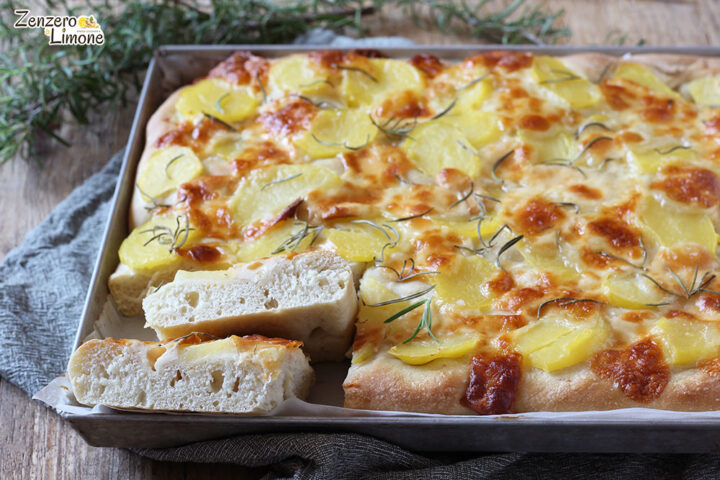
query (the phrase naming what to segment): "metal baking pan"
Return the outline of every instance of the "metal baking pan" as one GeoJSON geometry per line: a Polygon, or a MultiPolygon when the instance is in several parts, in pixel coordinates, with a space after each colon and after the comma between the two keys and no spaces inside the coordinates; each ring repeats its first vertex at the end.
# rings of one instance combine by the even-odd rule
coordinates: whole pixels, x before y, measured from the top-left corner
{"type": "MultiPolygon", "coordinates": [[[[66,413],[62,414],[90,445],[114,447],[169,447],[196,441],[246,433],[309,431],[335,431],[363,433],[394,442],[404,447],[417,450],[472,451],[517,451],[668,452],[720,452],[720,421],[702,421],[695,418],[678,416],[654,422],[629,416],[613,421],[592,421],[562,418],[540,420],[521,416],[498,417],[437,415],[418,417],[248,417],[229,415],[209,415],[114,412],[106,414],[83,415],[66,413]]],[[[210,68],[236,50],[250,50],[269,58],[320,48],[316,46],[237,46],[166,46],[157,50],[146,75],[106,228],[75,341],[75,349],[92,329],[108,296],[107,279],[118,264],[118,247],[127,234],[127,213],[132,193],[136,167],[145,144],[145,126],[151,115],[172,91],[208,72],[210,68]],[[184,65],[179,72],[176,65],[184,65]]],[[[683,55],[720,56],[720,48],[532,47],[510,47],[463,45],[459,46],[432,46],[383,50],[389,57],[406,58],[421,53],[430,53],[447,60],[458,60],[475,53],[503,49],[529,51],[539,54],[561,55],[585,52],[595,52],[618,56],[628,53],[667,53],[683,55]]]]}

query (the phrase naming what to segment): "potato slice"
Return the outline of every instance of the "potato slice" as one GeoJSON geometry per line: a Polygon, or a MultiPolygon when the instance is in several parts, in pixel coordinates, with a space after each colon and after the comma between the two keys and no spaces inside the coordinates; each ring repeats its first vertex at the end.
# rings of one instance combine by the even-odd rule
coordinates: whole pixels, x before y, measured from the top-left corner
{"type": "Polygon", "coordinates": [[[717,355],[720,344],[720,336],[715,324],[696,321],[691,321],[678,318],[661,318],[650,332],[659,339],[665,352],[665,356],[672,365],[693,365],[702,360],[717,355]]]}
{"type": "Polygon", "coordinates": [[[533,148],[536,153],[539,162],[550,162],[571,161],[575,159],[579,152],[578,144],[568,133],[561,131],[550,134],[540,134],[527,130],[521,130],[518,134],[519,140],[533,148]]]}
{"type": "MultiPolygon", "coordinates": [[[[273,255],[275,251],[279,248],[284,241],[304,228],[303,225],[297,225],[293,219],[287,219],[276,225],[257,238],[248,241],[239,246],[235,254],[236,258],[238,262],[248,262],[273,255]]],[[[309,248],[312,241],[313,235],[311,234],[302,239],[294,251],[301,252],[309,248]]]]}
{"type": "Polygon", "coordinates": [[[614,73],[613,78],[625,79],[647,88],[657,94],[670,97],[679,98],[679,94],[661,80],[648,68],[641,64],[629,62],[625,62],[620,65],[614,73]]]}
{"type": "Polygon", "coordinates": [[[715,231],[713,223],[709,216],[703,213],[695,213],[676,210],[662,205],[652,197],[646,197],[640,214],[640,218],[645,228],[658,243],[667,248],[683,242],[696,243],[706,248],[709,252],[714,253],[719,238],[715,231]]]}
{"type": "Polygon", "coordinates": [[[696,159],[697,155],[693,150],[681,148],[674,149],[670,148],[671,151],[664,151],[657,149],[646,151],[628,151],[627,156],[627,160],[629,164],[636,172],[648,174],[652,174],[657,173],[662,166],[678,161],[682,163],[691,162],[696,159]]]}
{"type": "Polygon", "coordinates": [[[235,86],[218,79],[205,79],[182,89],[176,104],[176,109],[184,119],[191,121],[201,116],[205,113],[229,123],[241,121],[254,114],[259,102],[251,86],[235,86]]]}
{"type": "Polygon", "coordinates": [[[364,71],[348,69],[343,70],[341,83],[339,88],[341,95],[349,106],[353,107],[362,106],[371,108],[382,103],[387,98],[402,91],[408,91],[420,92],[424,87],[424,81],[422,73],[416,68],[406,61],[391,59],[368,59],[367,64],[367,70],[361,66],[356,67],[364,71]]]}
{"type": "Polygon", "coordinates": [[[358,323],[368,323],[379,325],[396,313],[411,304],[410,301],[395,303],[387,305],[374,307],[368,306],[399,298],[400,296],[375,279],[367,276],[363,276],[360,282],[359,295],[362,301],[358,315],[358,323]]]}
{"type": "Polygon", "coordinates": [[[422,365],[441,358],[458,358],[472,352],[476,347],[479,341],[479,336],[473,333],[469,334],[457,334],[450,336],[443,336],[437,341],[430,338],[422,339],[415,339],[406,344],[402,343],[394,346],[389,351],[390,354],[410,365],[422,365]]]}
{"type": "Polygon", "coordinates": [[[478,111],[482,106],[485,100],[492,92],[492,81],[488,78],[486,78],[474,84],[459,91],[457,95],[457,102],[452,111],[454,113],[465,113],[478,111]]]}
{"type": "Polygon", "coordinates": [[[481,287],[499,270],[492,264],[480,256],[457,256],[454,265],[441,270],[436,277],[436,290],[439,298],[444,302],[452,304],[459,308],[476,309],[482,310],[490,306],[491,300],[486,291],[481,287]]]}
{"type": "Polygon", "coordinates": [[[440,121],[432,121],[420,125],[414,129],[411,135],[406,138],[402,145],[403,149],[419,170],[433,177],[441,170],[447,168],[453,168],[461,171],[472,178],[476,178],[480,171],[481,159],[476,155],[468,151],[470,144],[469,140],[463,135],[461,130],[447,123],[440,121]]]}
{"type": "Polygon", "coordinates": [[[599,316],[595,316],[590,319],[577,322],[568,319],[561,313],[551,312],[546,314],[541,320],[527,325],[513,332],[512,337],[516,350],[522,354],[525,361],[531,366],[549,372],[569,367],[584,361],[600,349],[608,335],[608,329],[603,320],[599,316]]]}
{"type": "Polygon", "coordinates": [[[574,72],[569,68],[560,60],[552,57],[544,56],[538,56],[533,59],[532,73],[535,80],[544,88],[549,90],[568,102],[571,108],[586,108],[594,105],[599,101],[602,96],[598,87],[586,79],[574,72]]]}
{"type": "Polygon", "coordinates": [[[348,261],[363,262],[369,262],[379,255],[384,245],[388,243],[388,239],[383,233],[369,225],[361,224],[348,223],[335,226],[339,228],[328,228],[323,231],[329,241],[334,245],[337,253],[348,261]]]}
{"type": "Polygon", "coordinates": [[[438,121],[448,124],[458,129],[468,141],[470,146],[478,149],[498,139],[502,132],[500,120],[497,115],[491,112],[479,111],[469,111],[456,114],[451,114],[438,121]]]}
{"type": "Polygon", "coordinates": [[[614,306],[633,310],[642,309],[649,309],[668,300],[667,295],[662,292],[653,282],[645,277],[638,275],[610,275],[603,280],[602,289],[610,304],[614,306]]]}
{"type": "Polygon", "coordinates": [[[151,218],[148,222],[134,229],[122,243],[119,250],[120,261],[135,271],[143,273],[151,273],[176,267],[184,260],[172,248],[181,246],[187,248],[196,240],[199,234],[187,221],[187,217],[165,215],[151,218]]]}
{"type": "Polygon", "coordinates": [[[269,73],[269,87],[285,92],[297,92],[307,94],[312,94],[321,93],[332,88],[327,79],[327,73],[322,71],[320,65],[312,61],[305,55],[292,55],[287,57],[280,59],[271,66],[269,73]]]}
{"type": "Polygon", "coordinates": [[[311,165],[279,165],[253,171],[239,187],[230,201],[230,207],[234,218],[239,225],[246,226],[260,219],[270,217],[279,213],[296,199],[304,199],[310,193],[316,190],[325,191],[342,186],[342,181],[339,176],[327,168],[311,165]]]}
{"type": "Polygon", "coordinates": [[[706,77],[698,78],[689,83],[687,87],[689,93],[693,100],[697,105],[710,106],[720,106],[720,76],[708,76],[706,77]]]}
{"type": "Polygon", "coordinates": [[[178,146],[171,146],[154,152],[141,166],[138,175],[137,184],[142,193],[157,198],[163,197],[180,185],[201,175],[204,169],[203,164],[190,148],[178,146]]]}
{"type": "Polygon", "coordinates": [[[310,129],[306,132],[294,143],[313,158],[327,158],[345,152],[361,149],[373,141],[377,134],[378,130],[372,123],[368,114],[360,110],[323,110],[316,115],[311,124],[310,129]]]}

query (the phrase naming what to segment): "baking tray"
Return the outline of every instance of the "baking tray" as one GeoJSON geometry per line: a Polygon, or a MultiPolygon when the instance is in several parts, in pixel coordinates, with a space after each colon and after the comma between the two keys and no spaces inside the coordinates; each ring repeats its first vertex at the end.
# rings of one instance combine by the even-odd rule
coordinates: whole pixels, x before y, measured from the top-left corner
{"type": "MultiPolygon", "coordinates": [[[[123,447],[167,447],[242,433],[310,431],[356,432],[371,435],[416,450],[472,451],[659,452],[720,452],[720,421],[680,415],[665,419],[649,421],[645,417],[632,415],[607,421],[590,421],[559,415],[557,419],[541,419],[518,416],[460,416],[314,417],[251,417],[228,415],[210,415],[115,412],[88,415],[61,413],[89,444],[96,446],[123,447]]],[[[270,58],[303,51],[316,50],[323,46],[269,46],[236,45],[232,46],[167,46],[159,48],[149,66],[135,116],[106,228],[75,341],[75,349],[91,331],[108,297],[107,279],[118,264],[118,247],[127,234],[127,213],[133,188],[136,166],[145,145],[145,126],[151,115],[171,92],[207,72],[210,68],[236,50],[249,50],[270,58]]],[[[456,46],[420,46],[413,48],[381,48],[389,57],[406,58],[421,53],[429,53],[448,60],[458,60],[472,54],[493,50],[521,50],[540,54],[561,55],[585,52],[595,52],[618,56],[628,53],[667,53],[683,55],[720,56],[720,47],[677,48],[599,47],[514,47],[483,45],[460,45],[456,46]]]]}

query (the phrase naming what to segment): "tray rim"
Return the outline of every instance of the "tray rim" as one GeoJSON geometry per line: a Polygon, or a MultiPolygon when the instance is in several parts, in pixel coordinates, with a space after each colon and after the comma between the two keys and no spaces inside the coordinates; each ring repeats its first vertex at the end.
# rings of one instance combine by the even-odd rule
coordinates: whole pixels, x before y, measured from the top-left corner
{"type": "MultiPolygon", "coordinates": [[[[640,418],[595,421],[564,419],[531,419],[519,415],[510,417],[498,416],[464,416],[439,414],[431,416],[354,416],[350,417],[286,416],[281,417],[225,415],[207,415],[188,413],[177,414],[118,412],[87,415],[63,412],[61,416],[71,422],[87,440],[82,424],[123,422],[153,424],[195,422],[210,425],[265,425],[268,431],[281,427],[310,426],[337,428],[348,428],[354,431],[362,431],[364,426],[421,428],[430,426],[469,427],[508,425],[533,428],[560,427],[567,430],[610,427],[629,431],[649,427],[647,420],[640,418]]],[[[96,259],[72,350],[80,345],[88,329],[97,319],[96,297],[106,286],[107,277],[103,272],[109,254],[115,269],[117,252],[107,252],[107,243],[113,231],[118,228],[118,217],[125,219],[129,202],[127,192],[129,183],[134,181],[135,168],[144,148],[145,124],[141,119],[146,113],[148,92],[159,79],[158,57],[174,54],[194,56],[206,53],[229,53],[240,50],[281,55],[324,49],[348,51],[358,47],[336,47],[324,45],[294,45],[290,44],[268,45],[239,44],[235,45],[165,45],[158,48],[150,62],[138,100],[132,126],[124,152],[120,171],[101,239],[101,246],[96,259]]],[[[661,54],[720,57],[720,46],[607,47],[603,46],[558,46],[471,44],[423,45],[398,47],[368,46],[398,56],[421,53],[447,54],[471,51],[478,53],[496,50],[513,51],[526,51],[538,54],[561,55],[583,53],[597,53],[618,56],[629,54],[661,54]]],[[[720,419],[691,419],[669,418],[653,421],[653,427],[669,430],[711,430],[720,436],[720,419]]]]}

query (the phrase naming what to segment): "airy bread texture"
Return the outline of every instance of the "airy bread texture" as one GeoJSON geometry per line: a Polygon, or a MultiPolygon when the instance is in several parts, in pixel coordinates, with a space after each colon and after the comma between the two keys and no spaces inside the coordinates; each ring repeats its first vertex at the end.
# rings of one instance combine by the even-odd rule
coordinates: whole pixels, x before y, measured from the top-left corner
{"type": "Polygon", "coordinates": [[[108,288],[116,304],[118,309],[123,315],[130,316],[137,316],[143,314],[142,307],[142,300],[148,293],[159,286],[172,280],[175,270],[156,272],[152,275],[143,274],[132,270],[126,265],[121,263],[116,270],[110,276],[108,280],[108,288]]]}
{"type": "Polygon", "coordinates": [[[357,308],[357,300],[352,272],[349,263],[334,253],[325,251],[311,251],[306,253],[272,257],[246,264],[238,264],[227,270],[207,272],[177,272],[174,281],[149,294],[143,301],[147,324],[155,330],[161,339],[183,335],[195,331],[221,336],[252,333],[300,340],[313,361],[342,361],[350,345],[357,308]]]}
{"type": "Polygon", "coordinates": [[[196,412],[220,412],[254,414],[266,414],[286,399],[293,397],[305,398],[315,377],[299,342],[255,336],[241,337],[234,336],[221,340],[203,342],[201,336],[195,334],[179,340],[163,343],[108,339],[87,341],[72,354],[68,367],[68,374],[77,401],[88,406],[100,404],[120,408],[196,412]]]}

